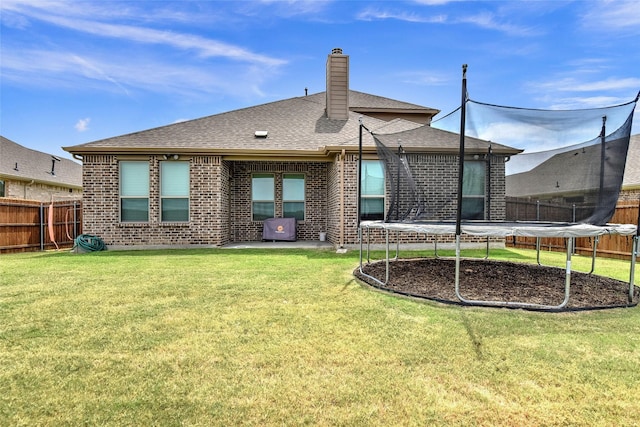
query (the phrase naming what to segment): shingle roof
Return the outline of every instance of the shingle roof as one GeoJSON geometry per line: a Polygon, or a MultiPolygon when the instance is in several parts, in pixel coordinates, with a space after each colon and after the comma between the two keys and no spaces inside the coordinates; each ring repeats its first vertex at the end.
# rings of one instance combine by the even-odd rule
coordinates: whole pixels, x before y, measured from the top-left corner
{"type": "Polygon", "coordinates": [[[0,136],[0,176],[6,177],[17,180],[26,181],[34,180],[38,182],[65,187],[76,188],[82,188],[82,165],[68,159],[55,157],[50,154],[30,149],[20,145],[4,137],[0,136]],[[54,174],[52,174],[52,166],[55,162],[54,174]]]}
{"type": "MultiPolygon", "coordinates": [[[[437,114],[439,110],[419,105],[396,100],[380,96],[374,95],[352,90],[349,90],[349,107],[351,111],[370,110],[407,110],[422,111],[433,115],[437,114]]],[[[320,92],[307,97],[321,104],[325,105],[326,92],[320,92]]]]}
{"type": "MultiPolygon", "coordinates": [[[[507,195],[517,197],[536,197],[562,195],[597,190],[600,184],[601,156],[601,148],[599,144],[565,151],[554,155],[528,171],[506,176],[507,195]]],[[[620,160],[627,141],[614,141],[608,143],[611,151],[609,155],[613,155],[620,160]],[[611,154],[615,152],[620,154],[611,154]]],[[[610,174],[605,174],[609,183],[617,178],[620,171],[612,170],[610,174]]],[[[627,154],[625,169],[634,161],[627,154]]]]}
{"type": "MultiPolygon", "coordinates": [[[[434,152],[445,152],[449,153],[459,151],[460,139],[460,135],[452,132],[442,130],[426,125],[411,129],[397,132],[385,132],[388,130],[384,128],[385,134],[376,132],[376,137],[385,145],[389,147],[398,147],[399,144],[406,150],[426,150],[434,152]]],[[[471,137],[465,137],[465,153],[474,154],[479,153],[486,154],[490,145],[494,154],[505,154],[512,155],[523,151],[507,146],[471,137]]]]}
{"type": "MultiPolygon", "coordinates": [[[[357,147],[361,114],[351,110],[348,120],[329,120],[325,113],[326,93],[322,92],[309,96],[297,97],[223,113],[130,134],[63,148],[68,152],[80,154],[95,152],[163,152],[236,154],[275,155],[326,156],[328,152],[339,149],[357,147]],[[256,138],[255,131],[268,131],[267,138],[256,138]]],[[[362,106],[368,103],[370,108],[392,108],[400,110],[412,110],[437,111],[428,108],[350,90],[350,104],[362,106]]],[[[393,123],[366,116],[362,119],[366,127],[372,131],[391,132],[414,129],[421,125],[405,120],[398,120],[393,123]]],[[[367,136],[363,141],[363,145],[371,149],[374,145],[372,138],[367,136]]],[[[444,131],[432,130],[434,135],[444,131]]]]}

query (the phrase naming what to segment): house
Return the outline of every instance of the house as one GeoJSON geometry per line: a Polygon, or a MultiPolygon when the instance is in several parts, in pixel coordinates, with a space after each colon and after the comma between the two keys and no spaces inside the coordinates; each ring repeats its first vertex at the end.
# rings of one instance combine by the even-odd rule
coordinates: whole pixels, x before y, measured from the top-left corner
{"type": "Polygon", "coordinates": [[[640,198],[640,134],[631,135],[627,156],[627,160],[625,168],[619,201],[638,201],[640,198]]]}
{"type": "Polygon", "coordinates": [[[82,192],[82,165],[71,160],[54,156],[49,154],[24,147],[0,135],[0,197],[34,200],[44,202],[49,202],[54,198],[65,198],[74,197],[80,200],[82,192]]]}
{"type": "MultiPolygon", "coordinates": [[[[419,162],[423,162],[428,181],[450,191],[456,181],[459,138],[457,134],[434,129],[428,125],[438,110],[352,90],[349,86],[349,56],[336,48],[327,57],[326,92],[287,99],[125,135],[64,148],[83,162],[83,232],[100,236],[108,246],[145,245],[223,245],[234,242],[261,241],[264,221],[274,217],[296,218],[298,240],[318,240],[320,233],[325,233],[328,241],[339,247],[358,242],[358,158],[361,131],[364,172],[361,217],[366,218],[383,218],[388,205],[382,172],[371,133],[362,131],[360,121],[370,130],[381,135],[414,130],[402,146],[419,162]]],[[[491,173],[496,190],[490,191],[492,218],[504,217],[504,159],[519,151],[494,143],[491,173]]],[[[487,152],[489,142],[482,141],[467,152],[469,161],[487,152]]]]}
{"type": "MultiPolygon", "coordinates": [[[[506,194],[514,204],[544,204],[550,211],[543,214],[536,208],[536,219],[551,221],[585,222],[598,224],[608,222],[613,214],[618,201],[637,197],[640,183],[635,165],[636,158],[640,154],[633,141],[638,138],[629,136],[630,122],[627,122],[626,132],[616,132],[612,138],[595,143],[593,141],[578,145],[571,145],[562,149],[538,152],[527,155],[520,155],[518,160],[529,158],[528,164],[533,166],[524,171],[506,176],[506,194]]],[[[509,220],[511,215],[516,211],[510,211],[509,220]]]]}

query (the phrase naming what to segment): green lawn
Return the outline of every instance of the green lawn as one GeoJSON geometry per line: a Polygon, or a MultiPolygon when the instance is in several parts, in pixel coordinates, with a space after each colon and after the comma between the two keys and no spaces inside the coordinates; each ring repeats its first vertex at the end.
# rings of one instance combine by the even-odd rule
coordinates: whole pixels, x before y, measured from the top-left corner
{"type": "MultiPolygon", "coordinates": [[[[363,287],[351,275],[358,262],[358,252],[343,254],[309,250],[209,250],[105,252],[82,255],[50,252],[0,256],[0,426],[95,425],[106,426],[317,425],[372,426],[379,425],[528,426],[640,426],[640,308],[557,314],[504,309],[451,306],[399,298],[363,287]]],[[[628,280],[628,262],[599,259],[596,272],[628,280]]],[[[492,251],[492,257],[526,261],[536,260],[533,251],[492,251]]],[[[565,255],[545,253],[543,262],[563,265],[565,255]]],[[[590,260],[574,256],[574,268],[589,271],[590,260]]]]}

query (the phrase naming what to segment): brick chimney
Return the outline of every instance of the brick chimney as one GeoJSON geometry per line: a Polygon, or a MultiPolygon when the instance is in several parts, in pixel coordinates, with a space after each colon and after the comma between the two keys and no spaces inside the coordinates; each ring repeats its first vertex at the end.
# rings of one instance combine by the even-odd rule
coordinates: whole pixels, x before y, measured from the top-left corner
{"type": "Polygon", "coordinates": [[[348,120],[349,104],[349,55],[344,55],[341,48],[334,48],[328,56],[326,70],[326,111],[328,119],[343,120],[348,120]]]}

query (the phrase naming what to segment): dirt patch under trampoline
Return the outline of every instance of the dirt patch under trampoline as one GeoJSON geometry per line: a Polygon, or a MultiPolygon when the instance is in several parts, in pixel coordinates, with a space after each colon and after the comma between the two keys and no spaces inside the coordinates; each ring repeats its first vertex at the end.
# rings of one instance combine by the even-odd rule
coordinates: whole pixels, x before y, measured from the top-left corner
{"type": "MultiPolygon", "coordinates": [[[[460,293],[465,299],[474,300],[517,302],[555,306],[563,302],[565,289],[565,270],[559,268],[508,262],[485,260],[471,260],[463,259],[460,265],[460,293]]],[[[357,268],[353,274],[364,282],[377,288],[406,295],[448,303],[461,303],[455,293],[455,259],[446,259],[426,258],[420,259],[391,261],[390,265],[389,282],[386,286],[381,286],[362,274],[357,268]]],[[[584,273],[572,272],[569,302],[562,311],[624,307],[637,305],[640,298],[640,289],[634,285],[633,301],[628,302],[629,284],[618,280],[584,273]]],[[[385,277],[385,262],[380,262],[363,265],[364,272],[383,281],[385,277]]]]}

